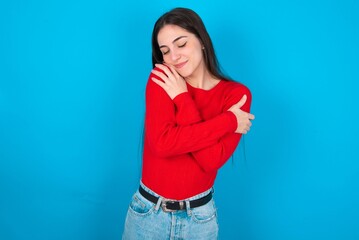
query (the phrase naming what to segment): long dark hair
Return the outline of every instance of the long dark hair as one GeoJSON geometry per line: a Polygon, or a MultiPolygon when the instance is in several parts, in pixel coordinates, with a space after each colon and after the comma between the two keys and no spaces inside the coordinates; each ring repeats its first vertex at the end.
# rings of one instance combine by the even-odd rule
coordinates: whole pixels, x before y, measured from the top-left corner
{"type": "Polygon", "coordinates": [[[163,63],[163,57],[159,47],[157,38],[160,30],[166,25],[176,25],[182,28],[195,35],[203,45],[204,47],[203,51],[205,64],[210,74],[218,79],[230,79],[224,75],[221,70],[217,59],[211,39],[208,33],[202,20],[197,13],[190,9],[186,8],[175,8],[170,11],[162,15],[156,22],[153,29],[152,36],[152,63],[154,68],[156,63],[163,63]]]}

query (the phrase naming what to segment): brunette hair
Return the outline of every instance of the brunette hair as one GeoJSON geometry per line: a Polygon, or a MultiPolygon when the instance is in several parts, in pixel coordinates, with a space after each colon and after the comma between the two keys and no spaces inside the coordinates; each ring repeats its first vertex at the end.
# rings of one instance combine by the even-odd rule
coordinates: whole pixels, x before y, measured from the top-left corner
{"type": "Polygon", "coordinates": [[[202,20],[198,14],[192,10],[187,8],[175,8],[170,11],[162,15],[156,22],[153,29],[152,36],[152,63],[154,68],[156,63],[163,63],[163,56],[160,50],[157,39],[159,31],[166,25],[175,25],[180,27],[195,35],[204,46],[203,52],[205,64],[211,75],[219,79],[229,79],[222,72],[219,65],[214,49],[211,39],[208,33],[202,20]]]}

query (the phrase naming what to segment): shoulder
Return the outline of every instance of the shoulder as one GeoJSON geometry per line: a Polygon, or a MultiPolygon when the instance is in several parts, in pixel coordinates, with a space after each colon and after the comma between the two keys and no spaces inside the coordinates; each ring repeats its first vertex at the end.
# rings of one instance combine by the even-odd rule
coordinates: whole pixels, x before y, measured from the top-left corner
{"type": "MultiPolygon", "coordinates": [[[[147,99],[149,97],[157,99],[163,99],[167,100],[170,99],[168,95],[165,91],[165,90],[152,80],[152,78],[154,78],[158,80],[163,81],[163,80],[151,72],[150,71],[148,78],[146,86],[146,95],[147,99]]],[[[160,69],[156,68],[155,68],[156,70],[161,71],[160,69]]]]}
{"type": "Polygon", "coordinates": [[[252,97],[251,92],[248,87],[241,83],[231,80],[221,80],[226,82],[223,83],[224,93],[224,109],[228,109],[229,108],[241,100],[241,99],[245,94],[247,97],[247,99],[245,103],[242,107],[241,109],[245,111],[249,112],[251,103],[252,101],[252,97]]]}
{"type": "MultiPolygon", "coordinates": [[[[161,87],[152,80],[154,78],[161,81],[163,80],[157,76],[151,71],[149,74],[146,86],[146,91],[153,91],[164,90],[161,87]]],[[[162,70],[158,68],[154,68],[155,70],[163,72],[162,71],[162,70]]]]}
{"type": "Polygon", "coordinates": [[[241,83],[231,80],[224,79],[224,84],[223,84],[225,89],[226,97],[232,98],[233,97],[238,98],[240,99],[243,95],[247,95],[247,97],[251,98],[251,92],[249,88],[245,85],[241,83]]]}

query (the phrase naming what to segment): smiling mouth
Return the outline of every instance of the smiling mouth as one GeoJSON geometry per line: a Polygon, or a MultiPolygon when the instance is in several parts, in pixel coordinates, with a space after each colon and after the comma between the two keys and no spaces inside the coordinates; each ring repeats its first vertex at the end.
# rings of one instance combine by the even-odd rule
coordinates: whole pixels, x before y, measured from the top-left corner
{"type": "Polygon", "coordinates": [[[186,61],[175,65],[174,65],[177,69],[181,68],[188,62],[186,61]]]}

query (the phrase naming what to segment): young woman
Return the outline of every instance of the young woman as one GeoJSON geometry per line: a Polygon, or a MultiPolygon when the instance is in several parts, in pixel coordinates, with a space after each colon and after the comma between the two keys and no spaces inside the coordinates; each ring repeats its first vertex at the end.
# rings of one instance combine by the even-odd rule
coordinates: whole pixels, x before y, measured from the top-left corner
{"type": "Polygon", "coordinates": [[[254,116],[249,113],[251,100],[251,95],[249,89],[243,85],[228,79],[220,72],[211,40],[200,17],[190,9],[176,8],[162,15],[155,24],[152,36],[152,53],[153,69],[148,81],[146,91],[146,105],[145,128],[142,176],[139,189],[134,195],[129,207],[122,239],[217,239],[218,233],[217,213],[212,195],[212,190],[218,169],[227,161],[236,149],[242,134],[246,134],[249,130],[254,116]]]}

